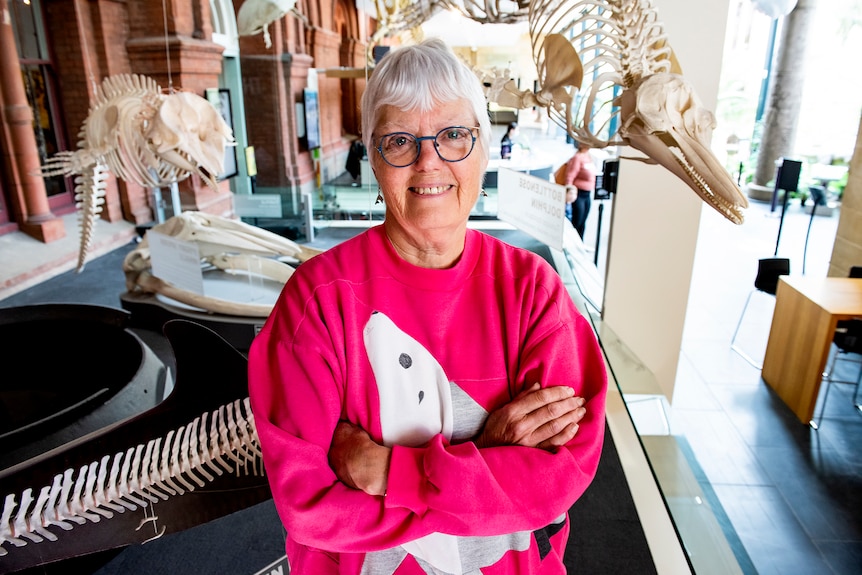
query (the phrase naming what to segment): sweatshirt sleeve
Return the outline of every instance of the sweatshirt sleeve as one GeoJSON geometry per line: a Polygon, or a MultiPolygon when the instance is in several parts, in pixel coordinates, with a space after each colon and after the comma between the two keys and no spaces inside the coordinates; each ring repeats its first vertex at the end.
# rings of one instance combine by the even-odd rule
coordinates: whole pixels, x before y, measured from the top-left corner
{"type": "Polygon", "coordinates": [[[571,385],[578,396],[586,397],[586,414],[574,438],[564,447],[553,453],[541,449],[516,446],[479,449],[471,442],[448,446],[439,435],[427,448],[394,447],[391,462],[386,507],[392,510],[405,508],[422,517],[425,524],[435,531],[459,535],[490,535],[542,528],[567,511],[593,480],[600,458],[604,434],[606,385],[607,381],[605,366],[591,328],[582,316],[578,316],[537,341],[529,341],[524,350],[516,384],[524,388],[538,380],[542,385],[571,385]]]}
{"type": "Polygon", "coordinates": [[[292,338],[285,338],[277,318],[271,319],[254,341],[249,353],[249,390],[257,430],[261,443],[265,468],[278,512],[291,539],[300,545],[332,552],[365,552],[388,548],[430,533],[409,509],[385,509],[383,499],[351,488],[340,482],[328,462],[328,453],[334,430],[342,414],[343,391],[337,383],[339,375],[332,370],[338,363],[314,335],[304,332],[303,345],[294,344],[292,338]]]}

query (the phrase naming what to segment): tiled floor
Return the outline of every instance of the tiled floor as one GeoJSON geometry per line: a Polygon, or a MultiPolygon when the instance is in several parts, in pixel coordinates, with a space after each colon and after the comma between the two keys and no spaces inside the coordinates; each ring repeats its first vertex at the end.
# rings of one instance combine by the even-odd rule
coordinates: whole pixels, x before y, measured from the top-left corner
{"type": "MultiPolygon", "coordinates": [[[[737,228],[707,214],[702,223],[676,389],[670,411],[671,433],[685,439],[758,573],[862,574],[862,416],[852,407],[852,386],[833,386],[819,432],[801,423],[761,379],[759,371],[730,350],[730,341],[756,272],[757,259],[775,254],[780,207],[773,213],[768,205],[753,203],[747,214],[747,224],[737,228]]],[[[826,276],[838,216],[811,218],[795,205],[786,212],[777,255],[791,258],[791,274],[802,274],[805,254],[805,275],[826,276]],[[807,254],[804,246],[811,225],[807,254]]],[[[740,332],[740,341],[753,358],[762,360],[775,300],[757,292],[753,297],[740,332]]],[[[847,370],[849,378],[855,378],[857,366],[847,370]]]]}
{"type": "MultiPolygon", "coordinates": [[[[718,520],[728,531],[730,544],[739,546],[741,568],[748,574],[862,574],[862,416],[852,408],[849,388],[840,385],[831,391],[826,416],[817,432],[801,424],[763,382],[758,371],[730,349],[730,342],[746,297],[752,288],[758,259],[774,255],[780,210],[772,212],[769,205],[752,203],[743,226],[735,226],[705,208],[701,228],[675,394],[666,408],[666,429],[652,439],[674,438],[689,459],[696,477],[707,494],[715,499],[718,520]]],[[[778,255],[790,257],[792,274],[804,274],[825,276],[839,218],[818,216],[813,220],[797,206],[790,206],[782,226],[778,255]]],[[[740,342],[753,358],[762,358],[771,319],[773,299],[755,293],[740,332],[740,342]]],[[[0,237],[0,256],[28,262],[34,269],[44,267],[44,258],[56,258],[57,246],[47,248],[17,233],[0,237]]],[[[599,267],[601,272],[606,249],[607,224],[597,244],[598,210],[594,207],[587,225],[586,247],[600,252],[599,267]]],[[[550,140],[546,151],[555,162],[564,161],[573,148],[562,140],[550,140]]],[[[0,300],[16,291],[8,285],[9,266],[0,266],[0,300]]],[[[129,234],[128,224],[101,225],[99,232],[129,234]]],[[[76,251],[74,219],[67,228],[70,239],[65,251],[76,251]]],[[[536,144],[545,137],[537,132],[529,132],[536,144]]],[[[669,497],[675,485],[662,485],[669,497]]]]}

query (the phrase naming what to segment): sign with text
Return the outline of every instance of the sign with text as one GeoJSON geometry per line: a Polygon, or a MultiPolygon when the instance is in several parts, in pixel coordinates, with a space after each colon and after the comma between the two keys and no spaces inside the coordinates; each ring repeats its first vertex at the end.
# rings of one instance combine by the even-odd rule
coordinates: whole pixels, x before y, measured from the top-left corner
{"type": "Polygon", "coordinates": [[[565,219],[565,187],[540,178],[501,167],[498,171],[498,219],[509,223],[552,248],[562,250],[565,219]]]}
{"type": "Polygon", "coordinates": [[[290,571],[289,563],[287,557],[283,555],[283,557],[268,565],[261,570],[252,575],[288,575],[290,571]]]}
{"type": "Polygon", "coordinates": [[[234,210],[239,217],[283,218],[282,201],[280,194],[234,194],[233,198],[234,202],[234,210]]]}
{"type": "Polygon", "coordinates": [[[203,278],[199,250],[195,242],[182,240],[150,230],[146,235],[147,241],[149,246],[153,276],[158,278],[176,287],[198,294],[204,295],[203,278]]]}

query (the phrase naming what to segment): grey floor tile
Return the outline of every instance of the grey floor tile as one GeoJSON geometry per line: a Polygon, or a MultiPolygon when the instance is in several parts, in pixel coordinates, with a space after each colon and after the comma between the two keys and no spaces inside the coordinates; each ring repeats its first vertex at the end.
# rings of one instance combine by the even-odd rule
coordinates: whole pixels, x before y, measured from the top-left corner
{"type": "Polygon", "coordinates": [[[833,572],[776,488],[765,486],[716,485],[715,490],[725,511],[730,518],[759,575],[816,574],[827,575],[833,572]]]}
{"type": "Polygon", "coordinates": [[[833,541],[817,542],[818,547],[835,575],[857,575],[862,572],[862,543],[857,542],[833,541]]]}
{"type": "Polygon", "coordinates": [[[770,480],[745,442],[739,435],[727,415],[722,411],[683,410],[673,412],[673,426],[676,434],[683,435],[688,442],[696,459],[710,482],[717,484],[761,485],[769,484],[770,480]]]}

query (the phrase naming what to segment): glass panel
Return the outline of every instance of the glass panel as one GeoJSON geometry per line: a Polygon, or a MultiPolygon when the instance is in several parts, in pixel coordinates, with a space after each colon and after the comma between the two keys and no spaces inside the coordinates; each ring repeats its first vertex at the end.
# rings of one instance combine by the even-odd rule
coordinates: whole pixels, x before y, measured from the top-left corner
{"type": "Polygon", "coordinates": [[[40,60],[47,59],[43,52],[39,31],[39,3],[35,1],[23,0],[13,0],[8,3],[12,14],[13,27],[19,58],[23,60],[40,60]]]}
{"type": "MultiPolygon", "coordinates": [[[[23,81],[28,101],[33,112],[33,125],[36,142],[40,156],[40,163],[44,164],[48,158],[56,154],[59,150],[57,135],[51,110],[47,76],[45,72],[46,66],[32,65],[23,65],[22,69],[23,81]]],[[[61,176],[45,178],[46,189],[49,197],[55,195],[66,192],[64,182],[61,176]]]]}

